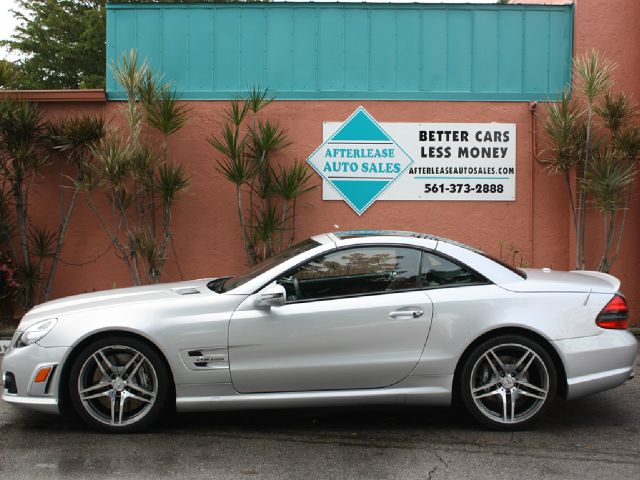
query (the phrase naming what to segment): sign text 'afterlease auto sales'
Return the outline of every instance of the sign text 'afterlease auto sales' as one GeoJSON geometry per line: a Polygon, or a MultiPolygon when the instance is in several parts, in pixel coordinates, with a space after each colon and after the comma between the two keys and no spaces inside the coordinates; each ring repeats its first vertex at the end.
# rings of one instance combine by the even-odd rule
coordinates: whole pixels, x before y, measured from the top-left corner
{"type": "Polygon", "coordinates": [[[516,124],[482,123],[378,123],[360,106],[345,122],[325,122],[323,126],[323,143],[307,160],[323,178],[323,200],[345,200],[358,214],[362,214],[375,200],[442,200],[515,201],[516,139],[516,124]]]}

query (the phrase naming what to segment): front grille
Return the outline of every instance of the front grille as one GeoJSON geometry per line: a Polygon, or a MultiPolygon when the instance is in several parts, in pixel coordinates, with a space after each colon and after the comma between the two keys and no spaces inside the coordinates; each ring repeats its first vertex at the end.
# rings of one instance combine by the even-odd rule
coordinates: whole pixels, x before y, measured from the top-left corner
{"type": "Polygon", "coordinates": [[[3,376],[4,382],[4,388],[7,393],[12,394],[17,394],[17,387],[14,374],[10,372],[4,372],[3,376]]]}

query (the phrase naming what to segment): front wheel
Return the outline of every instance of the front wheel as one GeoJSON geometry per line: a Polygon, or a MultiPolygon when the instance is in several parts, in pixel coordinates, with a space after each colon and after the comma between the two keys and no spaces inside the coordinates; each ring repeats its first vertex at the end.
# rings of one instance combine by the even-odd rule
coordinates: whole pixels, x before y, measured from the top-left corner
{"type": "Polygon", "coordinates": [[[464,406],[474,418],[488,427],[499,430],[515,430],[525,428],[542,416],[554,400],[557,389],[557,373],[552,359],[545,349],[537,342],[521,335],[503,335],[485,341],[473,350],[463,366],[460,378],[460,390],[464,406]]]}
{"type": "Polygon", "coordinates": [[[69,387],[72,403],[76,411],[85,422],[94,428],[105,431],[127,433],[143,430],[152,424],[161,412],[166,400],[169,383],[167,370],[158,354],[144,342],[129,337],[115,336],[97,340],[85,348],[75,360],[71,369],[69,387]]]}

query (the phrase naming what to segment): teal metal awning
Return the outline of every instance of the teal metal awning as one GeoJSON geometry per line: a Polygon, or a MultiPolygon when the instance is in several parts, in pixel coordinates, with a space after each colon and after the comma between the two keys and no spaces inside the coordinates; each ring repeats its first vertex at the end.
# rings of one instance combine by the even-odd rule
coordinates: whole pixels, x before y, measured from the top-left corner
{"type": "MultiPolygon", "coordinates": [[[[254,85],[266,86],[281,99],[471,100],[498,101],[522,101],[556,99],[570,81],[572,52],[573,5],[293,3],[129,3],[107,5],[107,64],[134,48],[168,81],[172,81],[181,99],[231,99],[254,85]]],[[[107,76],[107,94],[110,99],[124,98],[110,71],[107,76]]]]}

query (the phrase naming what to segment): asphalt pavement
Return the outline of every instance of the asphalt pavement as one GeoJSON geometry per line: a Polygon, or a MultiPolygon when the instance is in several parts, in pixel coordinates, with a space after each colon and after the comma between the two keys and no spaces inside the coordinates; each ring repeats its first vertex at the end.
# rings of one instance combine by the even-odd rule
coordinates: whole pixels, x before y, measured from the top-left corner
{"type": "Polygon", "coordinates": [[[69,424],[60,417],[19,410],[0,401],[0,480],[27,479],[226,479],[432,479],[597,479],[640,480],[640,379],[635,379],[616,389],[571,402],[558,402],[541,422],[529,432],[503,433],[484,430],[453,408],[384,407],[311,409],[177,415],[166,419],[147,433],[131,435],[110,435],[96,433],[77,423],[69,424]]]}

